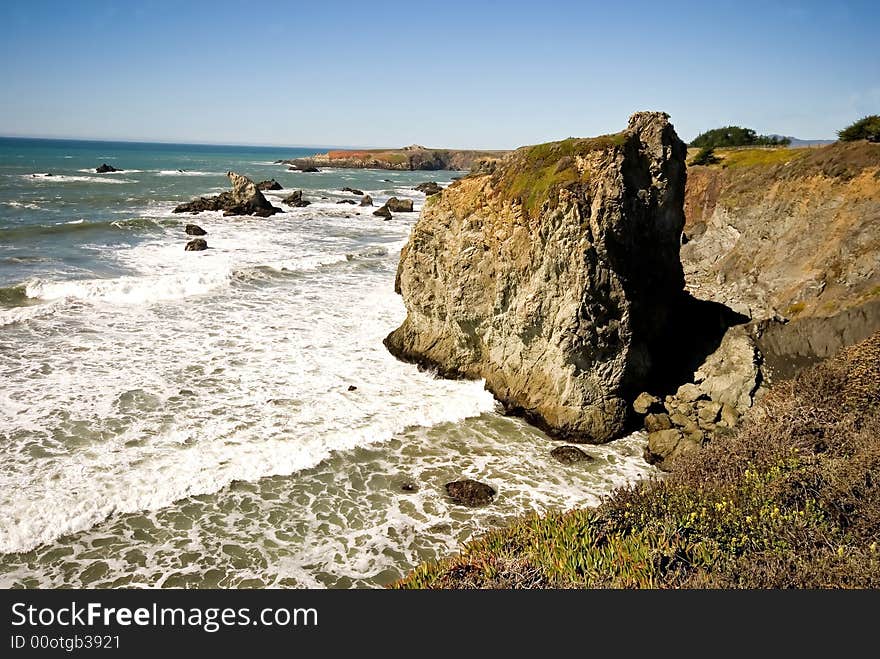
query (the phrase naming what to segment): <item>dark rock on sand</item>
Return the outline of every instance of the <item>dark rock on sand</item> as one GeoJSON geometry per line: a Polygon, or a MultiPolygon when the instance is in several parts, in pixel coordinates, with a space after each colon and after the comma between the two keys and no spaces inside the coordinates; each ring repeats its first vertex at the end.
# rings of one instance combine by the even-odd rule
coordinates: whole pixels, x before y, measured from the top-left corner
{"type": "Polygon", "coordinates": [[[389,211],[394,212],[413,212],[413,201],[410,199],[399,199],[395,197],[391,197],[385,204],[389,211]]]}
{"type": "Polygon", "coordinates": [[[118,169],[110,165],[104,163],[95,169],[96,173],[103,173],[120,172],[125,170],[118,169]]]}
{"type": "Polygon", "coordinates": [[[383,206],[373,212],[373,216],[381,217],[386,220],[390,220],[393,216],[387,206],[383,206]]]}
{"type": "Polygon", "coordinates": [[[361,196],[364,195],[364,192],[360,190],[349,187],[343,187],[342,190],[344,192],[349,192],[353,194],[361,196]]]}
{"type": "Polygon", "coordinates": [[[202,251],[208,249],[207,241],[201,238],[197,238],[188,242],[185,247],[185,251],[202,251]]]}
{"type": "Polygon", "coordinates": [[[202,236],[207,235],[207,231],[197,225],[193,224],[187,224],[185,228],[185,233],[188,235],[198,236],[202,236]]]}
{"type": "Polygon", "coordinates": [[[279,183],[273,178],[273,179],[261,181],[262,182],[257,183],[257,187],[260,191],[275,190],[282,190],[283,186],[279,183]]]}
{"type": "Polygon", "coordinates": [[[582,450],[574,446],[568,445],[555,447],[550,453],[551,457],[564,464],[572,464],[584,461],[593,461],[593,458],[582,450]]]}
{"type": "Polygon", "coordinates": [[[415,186],[415,190],[422,192],[428,196],[440,193],[443,189],[440,185],[433,181],[431,182],[425,182],[415,186]]]}
{"type": "Polygon", "coordinates": [[[491,502],[496,493],[494,489],[488,485],[471,479],[465,479],[448,483],[444,486],[447,493],[454,503],[470,507],[476,507],[485,505],[491,502]]]}
{"type": "Polygon", "coordinates": [[[370,195],[366,195],[361,199],[360,204],[360,206],[368,207],[373,205],[373,201],[371,196],[370,195]]]}

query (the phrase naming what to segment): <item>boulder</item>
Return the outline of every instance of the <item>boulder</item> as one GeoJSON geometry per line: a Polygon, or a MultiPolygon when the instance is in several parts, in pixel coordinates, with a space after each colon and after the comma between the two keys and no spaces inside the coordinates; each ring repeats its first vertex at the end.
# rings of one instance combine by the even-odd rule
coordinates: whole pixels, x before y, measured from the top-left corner
{"type": "Polygon", "coordinates": [[[348,192],[359,196],[363,196],[364,192],[360,190],[349,187],[343,187],[341,190],[344,192],[348,192]]]}
{"type": "Polygon", "coordinates": [[[215,211],[223,211],[225,216],[250,215],[262,217],[268,217],[283,210],[271,205],[266,199],[253,180],[231,171],[226,174],[232,185],[232,191],[222,193],[214,197],[201,197],[186,203],[178,205],[172,212],[176,213],[189,212],[195,214],[206,210],[215,211]]]}
{"type": "Polygon", "coordinates": [[[360,206],[365,207],[369,207],[373,206],[373,201],[371,196],[369,195],[365,195],[360,201],[360,206]]]}
{"type": "Polygon", "coordinates": [[[185,247],[185,251],[202,251],[207,249],[208,247],[206,240],[199,238],[188,241],[185,247]]]}
{"type": "Polygon", "coordinates": [[[633,408],[636,413],[642,415],[648,414],[650,412],[661,411],[662,407],[660,399],[646,392],[642,392],[635,400],[633,403],[633,408]]]}
{"type": "Polygon", "coordinates": [[[661,469],[666,471],[670,470],[676,458],[685,453],[699,449],[701,444],[699,440],[683,433],[677,429],[670,429],[649,433],[648,438],[648,443],[644,451],[644,457],[646,461],[657,466],[661,469]]]}
{"type": "Polygon", "coordinates": [[[262,181],[257,184],[257,188],[261,191],[265,191],[269,190],[274,191],[283,189],[282,185],[274,179],[266,180],[262,181]]]}
{"type": "Polygon", "coordinates": [[[121,172],[125,170],[115,168],[110,165],[104,163],[95,169],[96,173],[102,173],[121,172]]]}
{"type": "Polygon", "coordinates": [[[494,489],[488,485],[471,479],[465,479],[448,483],[445,486],[447,494],[454,503],[470,507],[476,507],[485,505],[491,502],[496,493],[494,489]]]}
{"type": "Polygon", "coordinates": [[[302,172],[309,173],[315,173],[321,171],[317,167],[311,166],[306,166],[304,167],[290,167],[289,170],[302,172]]]}
{"type": "Polygon", "coordinates": [[[391,197],[385,204],[389,211],[394,212],[413,212],[413,201],[410,199],[399,199],[395,197],[391,197]]]}
{"type": "Polygon", "coordinates": [[[440,193],[443,189],[440,185],[435,182],[424,182],[414,187],[415,190],[422,192],[428,196],[440,193]]]}
{"type": "Polygon", "coordinates": [[[679,255],[683,210],[686,148],[664,113],[633,114],[626,129],[616,135],[523,147],[503,158],[491,173],[469,176],[452,185],[423,210],[400,257],[395,288],[401,294],[408,313],[404,323],[385,338],[385,346],[399,358],[435,369],[441,376],[480,379],[510,413],[519,414],[554,435],[575,442],[605,442],[626,433],[632,396],[646,388],[676,301],[684,294],[684,278],[679,255]]]}
{"type": "Polygon", "coordinates": [[[298,190],[293,192],[282,200],[282,203],[295,207],[304,207],[310,205],[311,202],[303,199],[303,194],[302,190],[298,190]]]}
{"type": "Polygon", "coordinates": [[[381,217],[386,220],[390,220],[393,216],[387,206],[383,206],[373,212],[373,216],[381,217]]]}
{"type": "Polygon", "coordinates": [[[207,231],[197,225],[193,224],[187,224],[185,228],[185,233],[188,235],[198,236],[202,236],[207,235],[207,231]]]}
{"type": "Polygon", "coordinates": [[[698,421],[701,426],[708,424],[714,424],[719,418],[722,408],[722,404],[715,401],[707,400],[709,401],[699,401],[697,405],[697,411],[698,421]]]}
{"type": "Polygon", "coordinates": [[[654,413],[646,415],[644,422],[644,428],[649,433],[672,428],[672,422],[668,414],[664,413],[654,413]]]}
{"type": "Polygon", "coordinates": [[[589,455],[579,448],[571,445],[555,447],[550,453],[551,457],[564,464],[572,464],[584,461],[592,462],[594,458],[589,455]]]}

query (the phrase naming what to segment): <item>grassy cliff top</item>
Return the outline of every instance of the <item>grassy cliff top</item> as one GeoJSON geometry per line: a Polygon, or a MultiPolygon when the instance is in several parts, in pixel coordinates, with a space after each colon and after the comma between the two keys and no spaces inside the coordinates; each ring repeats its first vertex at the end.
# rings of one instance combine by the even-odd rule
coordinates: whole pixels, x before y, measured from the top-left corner
{"type": "Polygon", "coordinates": [[[880,338],[878,334],[771,390],[751,418],[734,433],[680,459],[669,478],[619,490],[598,508],[529,517],[466,544],[459,555],[416,568],[394,588],[716,587],[727,588],[765,588],[880,587],[880,479],[876,478],[880,463],[880,338]]]}
{"type": "MultiPolygon", "coordinates": [[[[736,170],[746,168],[770,168],[782,165],[786,167],[786,175],[807,176],[820,174],[828,176],[850,178],[867,168],[880,167],[880,145],[859,140],[859,142],[838,142],[818,147],[795,148],[777,147],[742,148],[730,148],[716,149],[714,153],[719,160],[718,164],[697,166],[699,168],[736,170]]],[[[699,149],[688,149],[688,159],[692,158],[699,149]]]]}
{"type": "Polygon", "coordinates": [[[627,132],[623,132],[591,138],[573,138],[519,148],[502,161],[493,175],[494,186],[504,197],[521,200],[525,211],[532,217],[539,211],[543,202],[564,187],[585,180],[586,173],[578,169],[575,159],[597,152],[620,148],[627,142],[627,132]]]}

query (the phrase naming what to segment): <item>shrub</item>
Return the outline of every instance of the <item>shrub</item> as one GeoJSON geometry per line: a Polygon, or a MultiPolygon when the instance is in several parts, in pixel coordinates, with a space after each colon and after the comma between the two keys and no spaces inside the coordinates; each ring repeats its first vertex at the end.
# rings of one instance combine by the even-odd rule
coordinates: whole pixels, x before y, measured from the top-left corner
{"type": "Polygon", "coordinates": [[[700,133],[688,146],[695,147],[715,147],[762,146],[785,146],[790,144],[790,140],[784,137],[776,136],[759,135],[752,129],[735,126],[727,126],[700,133]]]}
{"type": "Polygon", "coordinates": [[[709,165],[718,163],[720,161],[718,157],[714,155],[714,148],[708,146],[702,148],[693,158],[690,163],[692,165],[709,165]]]}
{"type": "Polygon", "coordinates": [[[864,139],[870,142],[880,142],[880,115],[871,115],[863,118],[846,127],[838,132],[838,136],[841,141],[855,141],[864,139]]]}

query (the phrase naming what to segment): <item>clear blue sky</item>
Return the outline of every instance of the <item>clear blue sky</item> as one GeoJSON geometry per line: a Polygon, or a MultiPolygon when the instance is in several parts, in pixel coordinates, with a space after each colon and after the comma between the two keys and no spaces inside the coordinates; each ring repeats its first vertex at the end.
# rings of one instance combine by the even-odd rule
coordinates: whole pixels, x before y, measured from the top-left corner
{"type": "Polygon", "coordinates": [[[432,146],[504,148],[572,136],[587,136],[620,130],[631,112],[641,109],[667,110],[684,140],[706,129],[731,123],[804,138],[832,138],[835,130],[864,115],[880,111],[880,2],[709,1],[688,3],[669,1],[572,2],[560,0],[353,2],[326,0],[210,1],[1,0],[0,5],[0,135],[13,135],[255,144],[399,146],[415,142],[432,146]]]}

